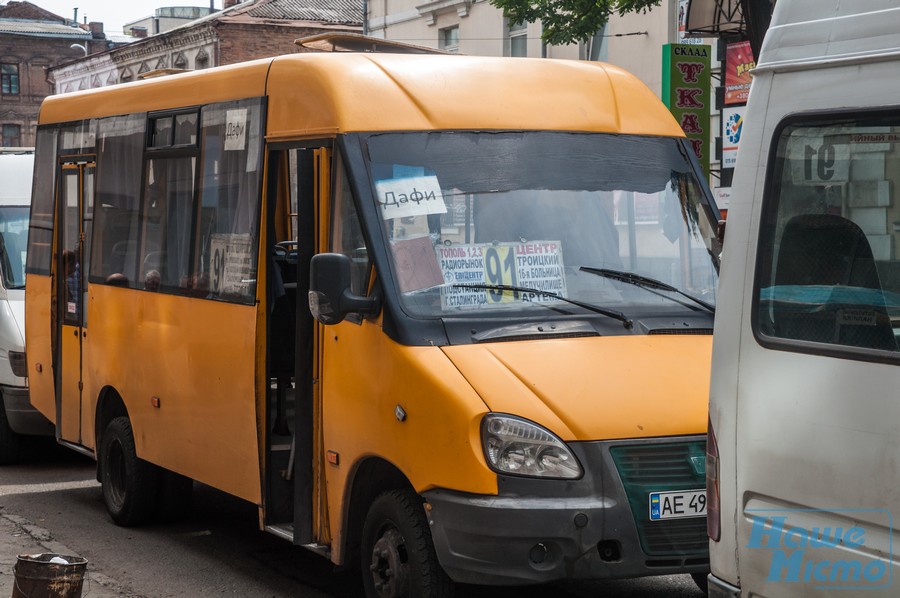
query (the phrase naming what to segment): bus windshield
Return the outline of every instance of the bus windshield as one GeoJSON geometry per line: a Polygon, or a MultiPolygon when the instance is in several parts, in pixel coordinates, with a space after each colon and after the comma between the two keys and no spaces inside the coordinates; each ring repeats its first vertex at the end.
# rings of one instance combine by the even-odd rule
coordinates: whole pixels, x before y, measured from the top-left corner
{"type": "Polygon", "coordinates": [[[417,132],[372,135],[367,141],[379,217],[390,245],[391,266],[405,312],[418,318],[484,315],[550,307],[587,314],[569,299],[633,315],[648,316],[713,307],[717,277],[715,218],[679,139],[662,137],[552,132],[417,132]]]}
{"type": "Polygon", "coordinates": [[[15,289],[24,288],[25,282],[25,261],[29,215],[29,208],[25,206],[2,206],[0,210],[0,269],[3,279],[3,286],[8,289],[15,289]]]}

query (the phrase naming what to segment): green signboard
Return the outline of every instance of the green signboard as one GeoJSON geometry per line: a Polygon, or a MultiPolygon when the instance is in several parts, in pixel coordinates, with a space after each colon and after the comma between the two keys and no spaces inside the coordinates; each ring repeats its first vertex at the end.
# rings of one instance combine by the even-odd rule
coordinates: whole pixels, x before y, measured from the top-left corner
{"type": "Polygon", "coordinates": [[[663,82],[662,99],[684,131],[694,150],[700,164],[708,176],[710,163],[710,157],[711,47],[706,45],[678,44],[668,44],[663,46],[663,82]]]}

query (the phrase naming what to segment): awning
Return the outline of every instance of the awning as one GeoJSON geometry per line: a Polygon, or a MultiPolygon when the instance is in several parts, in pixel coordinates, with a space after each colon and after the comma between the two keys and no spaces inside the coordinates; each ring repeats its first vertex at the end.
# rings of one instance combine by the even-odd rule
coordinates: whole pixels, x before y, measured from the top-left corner
{"type": "Polygon", "coordinates": [[[710,36],[715,37],[746,34],[746,29],[740,4],[740,0],[689,0],[686,21],[686,33],[695,36],[710,36]]]}

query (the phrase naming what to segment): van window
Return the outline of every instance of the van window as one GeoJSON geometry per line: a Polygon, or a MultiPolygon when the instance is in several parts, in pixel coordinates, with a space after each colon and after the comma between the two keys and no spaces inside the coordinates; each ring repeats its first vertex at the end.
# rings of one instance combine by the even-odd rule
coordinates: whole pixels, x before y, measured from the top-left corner
{"type": "Polygon", "coordinates": [[[897,352],[900,329],[900,258],[896,242],[900,229],[900,203],[892,197],[900,188],[900,118],[875,115],[851,117],[840,115],[833,118],[788,122],[775,137],[772,169],[763,210],[757,280],[757,331],[763,339],[781,339],[803,351],[819,351],[811,343],[850,348],[850,352],[897,352]]]}
{"type": "Polygon", "coordinates": [[[23,288],[25,284],[25,264],[27,233],[29,210],[28,206],[1,206],[0,211],[0,250],[0,271],[3,277],[3,286],[8,289],[23,288]]]}

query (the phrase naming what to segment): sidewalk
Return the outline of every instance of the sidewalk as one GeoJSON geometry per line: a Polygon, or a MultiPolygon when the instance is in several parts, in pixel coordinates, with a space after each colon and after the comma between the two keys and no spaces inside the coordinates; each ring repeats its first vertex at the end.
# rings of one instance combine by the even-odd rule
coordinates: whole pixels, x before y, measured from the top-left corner
{"type": "MultiPolygon", "coordinates": [[[[5,513],[0,506],[0,598],[9,598],[12,594],[15,581],[14,569],[19,555],[49,553],[64,555],[81,556],[53,539],[49,531],[36,525],[24,518],[5,513]]],[[[107,577],[93,568],[88,561],[82,595],[86,598],[142,598],[128,590],[115,580],[107,577]]]]}

